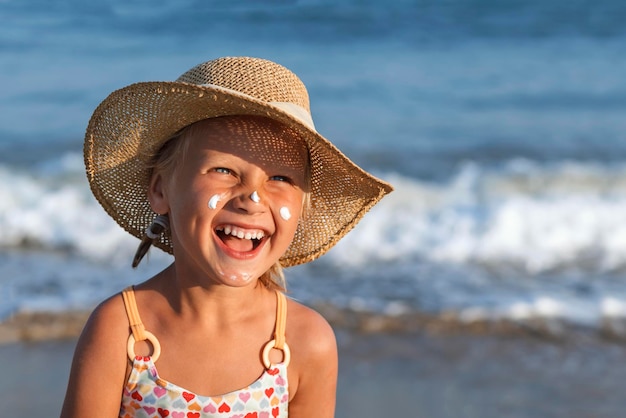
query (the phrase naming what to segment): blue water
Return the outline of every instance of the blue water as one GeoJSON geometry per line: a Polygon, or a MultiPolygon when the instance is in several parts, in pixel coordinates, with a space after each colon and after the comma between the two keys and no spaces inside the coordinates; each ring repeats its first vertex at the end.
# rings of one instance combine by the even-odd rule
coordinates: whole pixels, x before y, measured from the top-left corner
{"type": "Polygon", "coordinates": [[[0,317],[21,310],[59,310],[87,307],[128,283],[138,282],[170,261],[155,250],[148,265],[133,273],[128,266],[136,243],[109,220],[90,195],[82,167],[82,136],[93,108],[111,91],[137,81],[173,79],[197,63],[224,55],[258,56],[279,62],[297,73],[308,86],[316,128],[359,164],[396,185],[396,191],[375,208],[338,246],[317,262],[287,271],[293,296],[312,303],[322,300],[347,309],[384,312],[392,316],[406,311],[453,312],[463,319],[504,318],[514,320],[559,319],[596,328],[626,318],[626,43],[626,4],[620,1],[371,1],[249,1],[233,3],[225,1],[63,1],[1,0],[0,5],[0,244],[0,317]]]}

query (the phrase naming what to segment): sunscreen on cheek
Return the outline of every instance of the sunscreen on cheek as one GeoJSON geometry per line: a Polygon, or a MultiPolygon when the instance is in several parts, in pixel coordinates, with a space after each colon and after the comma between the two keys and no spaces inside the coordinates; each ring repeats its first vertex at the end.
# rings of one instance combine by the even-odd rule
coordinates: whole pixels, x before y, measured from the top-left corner
{"type": "Polygon", "coordinates": [[[221,200],[221,196],[217,194],[211,197],[208,203],[208,207],[213,210],[217,208],[217,205],[220,200],[221,200]]]}
{"type": "Polygon", "coordinates": [[[282,206],[279,211],[281,218],[285,220],[286,221],[290,219],[291,218],[291,214],[289,208],[285,206],[282,206]]]}

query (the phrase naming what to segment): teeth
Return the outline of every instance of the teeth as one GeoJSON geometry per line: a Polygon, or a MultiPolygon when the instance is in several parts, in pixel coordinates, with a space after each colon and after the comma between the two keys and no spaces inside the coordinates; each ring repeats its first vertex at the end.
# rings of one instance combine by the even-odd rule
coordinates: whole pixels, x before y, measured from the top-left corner
{"type": "Polygon", "coordinates": [[[264,232],[259,230],[254,230],[250,231],[239,228],[234,226],[228,225],[224,225],[226,226],[221,226],[216,228],[217,231],[223,231],[225,235],[231,235],[236,237],[240,239],[248,239],[246,240],[255,239],[260,239],[264,237],[264,232]]]}

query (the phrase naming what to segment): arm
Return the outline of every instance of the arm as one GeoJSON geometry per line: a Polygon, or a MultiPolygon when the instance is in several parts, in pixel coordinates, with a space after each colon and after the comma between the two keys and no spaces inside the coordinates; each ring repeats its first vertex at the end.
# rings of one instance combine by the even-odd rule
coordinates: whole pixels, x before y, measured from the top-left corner
{"type": "Polygon", "coordinates": [[[84,417],[118,417],[123,389],[127,376],[128,360],[126,352],[126,343],[129,333],[128,322],[123,305],[122,298],[118,295],[106,301],[94,310],[87,323],[79,339],[73,359],[66,396],[61,414],[61,418],[84,417]]]}
{"type": "MultiPolygon", "coordinates": [[[[309,417],[322,418],[333,418],[335,409],[338,363],[337,347],[334,332],[326,320],[317,313],[305,307],[303,312],[296,315],[294,327],[286,332],[293,331],[292,335],[287,337],[292,349],[292,362],[296,369],[297,381],[294,383],[290,374],[290,391],[295,390],[289,403],[289,416],[293,418],[305,418],[309,417]]],[[[290,314],[295,313],[296,309],[290,309],[290,314]]]]}

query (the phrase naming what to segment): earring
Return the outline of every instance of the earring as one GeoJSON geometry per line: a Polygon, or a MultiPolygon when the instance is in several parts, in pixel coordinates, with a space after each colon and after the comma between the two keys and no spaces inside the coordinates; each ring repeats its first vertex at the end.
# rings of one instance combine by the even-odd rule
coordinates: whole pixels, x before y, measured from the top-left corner
{"type": "Polygon", "coordinates": [[[158,215],[153,221],[151,225],[147,228],[145,232],[146,236],[153,240],[158,238],[165,230],[169,229],[169,219],[167,215],[158,215]]]}
{"type": "Polygon", "coordinates": [[[254,203],[258,203],[260,202],[260,198],[257,192],[258,191],[254,191],[250,196],[250,198],[254,203]]]}
{"type": "Polygon", "coordinates": [[[132,267],[136,268],[147,252],[155,239],[159,239],[162,233],[163,233],[169,229],[169,219],[168,215],[159,215],[153,220],[152,224],[147,227],[145,234],[140,243],[133,259],[132,267]]]}

